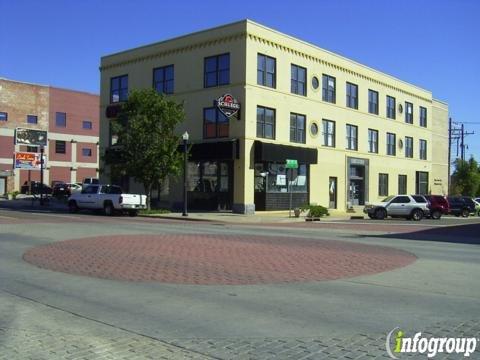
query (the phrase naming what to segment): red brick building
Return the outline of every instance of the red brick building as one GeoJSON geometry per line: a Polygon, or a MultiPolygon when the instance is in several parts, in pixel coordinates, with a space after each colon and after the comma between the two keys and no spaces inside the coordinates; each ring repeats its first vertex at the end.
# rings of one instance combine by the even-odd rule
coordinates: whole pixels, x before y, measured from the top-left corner
{"type": "MultiPolygon", "coordinates": [[[[21,185],[28,180],[29,170],[13,169],[14,151],[39,152],[38,148],[14,144],[15,128],[28,128],[48,131],[48,144],[45,150],[47,164],[44,173],[44,183],[51,186],[55,181],[72,182],[80,182],[86,177],[98,177],[99,165],[98,153],[99,129],[99,96],[94,94],[14,81],[0,78],[0,196],[11,190],[20,190],[21,185]]],[[[40,171],[31,170],[30,175],[31,180],[40,180],[40,171]]]]}

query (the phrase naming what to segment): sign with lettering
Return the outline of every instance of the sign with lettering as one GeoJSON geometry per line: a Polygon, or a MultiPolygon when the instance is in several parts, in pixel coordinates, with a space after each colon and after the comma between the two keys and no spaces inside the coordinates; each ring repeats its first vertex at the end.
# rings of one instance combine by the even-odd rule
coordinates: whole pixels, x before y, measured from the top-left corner
{"type": "Polygon", "coordinates": [[[218,108],[225,116],[230,117],[236,114],[240,109],[240,105],[236,99],[230,94],[227,93],[220,97],[216,100],[216,105],[218,108]]]}
{"type": "MultiPolygon", "coordinates": [[[[29,170],[41,170],[41,162],[40,164],[41,155],[40,153],[24,152],[15,152],[15,160],[14,164],[15,168],[29,170]]],[[[46,158],[44,155],[44,162],[43,166],[46,167],[46,158]]]]}

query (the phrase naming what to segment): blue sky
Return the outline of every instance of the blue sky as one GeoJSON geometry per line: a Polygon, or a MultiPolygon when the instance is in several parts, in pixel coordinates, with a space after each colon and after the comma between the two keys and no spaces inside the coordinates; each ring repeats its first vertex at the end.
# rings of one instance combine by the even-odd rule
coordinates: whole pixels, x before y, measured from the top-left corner
{"type": "Polygon", "coordinates": [[[207,0],[199,1],[139,0],[0,0],[0,76],[23,81],[45,84],[99,93],[99,59],[103,55],[246,18],[250,19],[337,53],[431,91],[435,98],[448,102],[452,118],[457,121],[474,122],[478,124],[465,124],[467,130],[477,132],[465,139],[468,145],[467,156],[473,154],[480,160],[480,116],[478,94],[480,87],[480,0],[456,0],[354,1],[284,1],[276,0],[225,2],[207,0]]]}

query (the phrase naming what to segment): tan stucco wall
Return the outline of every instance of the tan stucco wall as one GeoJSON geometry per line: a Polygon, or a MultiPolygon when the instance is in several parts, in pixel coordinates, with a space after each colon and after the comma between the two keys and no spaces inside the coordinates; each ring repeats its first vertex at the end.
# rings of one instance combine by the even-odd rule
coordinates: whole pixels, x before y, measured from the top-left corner
{"type": "Polygon", "coordinates": [[[178,132],[189,131],[193,142],[209,141],[202,138],[202,108],[212,106],[214,99],[226,92],[232,93],[242,103],[241,120],[230,119],[230,138],[241,138],[241,159],[234,162],[234,202],[252,204],[254,194],[253,143],[256,139],[256,107],[260,105],[276,109],[276,140],[260,140],[280,144],[318,148],[318,164],[310,166],[310,202],[328,205],[328,176],[338,177],[338,208],[345,209],[346,201],[346,157],[369,159],[369,201],[378,200],[378,173],[389,173],[389,192],[393,194],[398,191],[398,174],[407,175],[409,193],[415,193],[415,171],[428,171],[430,175],[430,185],[432,193],[442,193],[443,188],[433,185],[433,178],[446,179],[447,152],[448,140],[444,137],[448,119],[448,106],[434,101],[430,92],[337,55],[250,21],[244,21],[102,58],[101,73],[101,152],[108,144],[108,121],[105,117],[105,109],[109,102],[110,77],[129,74],[129,89],[152,87],[152,70],[157,67],[171,64],[175,64],[175,99],[185,102],[187,120],[178,132]],[[230,52],[231,85],[207,89],[203,89],[203,57],[230,52]],[[265,54],[276,58],[277,63],[276,90],[257,85],[257,53],[265,54]],[[307,118],[306,144],[294,144],[289,141],[289,112],[305,114],[307,118]],[[307,68],[307,97],[290,94],[290,66],[291,62],[307,68]],[[322,102],[321,85],[322,73],[336,77],[336,104],[322,102]],[[326,148],[322,146],[322,119],[336,121],[336,148],[326,148]],[[346,123],[358,126],[358,151],[345,151],[345,127],[346,123]],[[359,86],[359,110],[346,108],[346,92],[345,85],[347,81],[359,86]],[[368,154],[368,128],[379,130],[379,154],[368,154]],[[379,115],[368,114],[368,88],[379,92],[379,115]],[[394,132],[397,137],[397,156],[386,156],[386,132],[394,132]],[[400,138],[404,143],[406,135],[414,138],[414,159],[405,158],[404,149],[400,149],[398,145],[400,138]],[[396,120],[386,119],[386,94],[395,97],[397,109],[396,120]],[[414,124],[405,124],[405,113],[399,113],[398,105],[405,107],[406,100],[414,105],[414,124]],[[427,139],[428,149],[427,160],[419,160],[419,139],[427,139]],[[428,128],[419,127],[419,106],[427,108],[428,128]],[[319,125],[319,133],[315,138],[309,131],[312,121],[319,125]],[[320,89],[312,90],[311,80],[314,74],[320,81],[320,89]]]}

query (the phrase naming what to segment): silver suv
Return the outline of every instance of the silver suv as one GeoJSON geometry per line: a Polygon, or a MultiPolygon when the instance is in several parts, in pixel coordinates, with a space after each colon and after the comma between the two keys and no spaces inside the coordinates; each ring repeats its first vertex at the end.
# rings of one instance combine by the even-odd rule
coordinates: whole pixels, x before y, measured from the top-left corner
{"type": "Polygon", "coordinates": [[[395,196],[390,196],[384,199],[380,203],[368,204],[365,206],[364,211],[371,219],[375,219],[384,220],[387,216],[396,217],[403,217],[410,220],[418,221],[429,214],[429,202],[423,195],[397,195],[395,196]]]}

